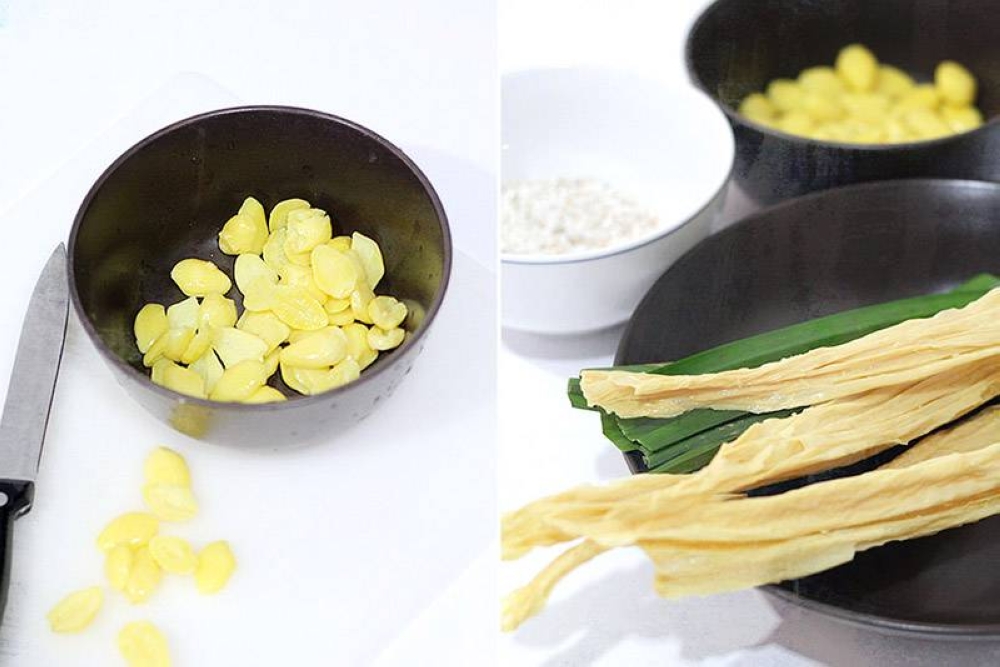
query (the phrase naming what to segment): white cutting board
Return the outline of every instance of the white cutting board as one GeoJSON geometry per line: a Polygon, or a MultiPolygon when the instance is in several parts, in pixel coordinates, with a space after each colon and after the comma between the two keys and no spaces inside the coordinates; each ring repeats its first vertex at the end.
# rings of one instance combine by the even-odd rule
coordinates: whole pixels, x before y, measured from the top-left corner
{"type": "MultiPolygon", "coordinates": [[[[15,523],[12,583],[0,640],[2,663],[27,667],[117,665],[116,633],[125,622],[145,617],[156,622],[168,636],[177,666],[354,665],[369,663],[445,592],[489,548],[494,535],[494,435],[495,300],[493,271],[469,257],[458,245],[450,290],[424,351],[412,373],[372,417],[322,446],[270,454],[246,452],[197,442],[175,432],[150,417],[117,385],[72,314],[32,512],[15,523]],[[49,607],[70,590],[103,582],[102,558],[93,541],[107,520],[125,510],[140,509],[141,460],[156,443],[175,447],[188,458],[203,512],[194,520],[171,531],[200,543],[222,537],[231,541],[240,566],[227,589],[215,597],[199,596],[191,581],[171,576],[149,603],[135,607],[111,593],[93,626],[77,637],[50,634],[44,616],[49,607]]],[[[66,239],[78,204],[95,178],[124,149],[155,129],[192,113],[239,103],[231,94],[203,77],[186,74],[171,81],[36,189],[0,215],[5,238],[0,304],[0,398],[4,396],[24,310],[36,277],[55,244],[66,239]]],[[[454,226],[492,234],[492,176],[432,150],[427,164],[416,149],[412,154],[434,180],[454,226]]],[[[464,638],[482,636],[484,651],[489,651],[493,628],[468,624],[489,614],[469,614],[446,620],[464,638]]],[[[469,654],[466,640],[460,656],[444,645],[425,658],[438,665],[474,664],[488,658],[469,654]]],[[[492,590],[477,597],[491,605],[492,590]]]]}

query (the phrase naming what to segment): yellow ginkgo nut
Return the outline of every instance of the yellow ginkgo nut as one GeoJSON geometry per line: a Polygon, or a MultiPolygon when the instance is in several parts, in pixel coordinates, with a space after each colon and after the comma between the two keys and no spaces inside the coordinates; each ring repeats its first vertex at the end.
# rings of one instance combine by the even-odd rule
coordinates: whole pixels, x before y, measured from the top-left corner
{"type": "Polygon", "coordinates": [[[321,369],[329,367],[343,360],[347,354],[347,337],[341,329],[334,327],[328,327],[309,334],[286,347],[281,353],[280,361],[289,365],[302,368],[321,369]]]}
{"type": "Polygon", "coordinates": [[[110,550],[105,557],[105,575],[109,585],[113,590],[124,591],[126,585],[131,572],[133,560],[133,550],[128,546],[124,544],[119,544],[110,550]]]}
{"type": "Polygon", "coordinates": [[[199,554],[195,575],[196,584],[199,591],[204,594],[213,594],[225,587],[236,568],[236,561],[228,542],[224,541],[216,541],[205,546],[199,554]]]}
{"type": "Polygon", "coordinates": [[[95,586],[70,593],[52,608],[47,615],[51,630],[57,633],[72,633],[79,632],[87,627],[98,613],[103,603],[103,592],[101,588],[95,586]]]}
{"type": "Polygon", "coordinates": [[[358,269],[358,265],[352,260],[347,251],[340,251],[329,245],[320,245],[312,250],[312,271],[316,285],[328,295],[337,299],[347,298],[355,289],[359,281],[365,279],[358,269]]]}
{"type": "Polygon", "coordinates": [[[292,330],[275,315],[268,311],[246,311],[240,318],[236,325],[237,329],[254,335],[267,344],[268,348],[267,353],[276,348],[288,338],[292,330]]]}
{"type": "Polygon", "coordinates": [[[142,546],[135,550],[132,564],[124,590],[125,597],[133,604],[143,603],[149,599],[162,580],[162,571],[153,559],[147,546],[142,546]]]}
{"type": "Polygon", "coordinates": [[[169,325],[164,306],[160,304],[151,303],[143,306],[137,314],[134,323],[134,333],[139,351],[145,354],[156,340],[167,331],[169,325]]]}
{"type": "Polygon", "coordinates": [[[212,343],[212,347],[225,367],[229,368],[243,361],[248,360],[262,361],[264,357],[271,349],[268,343],[252,333],[233,327],[228,327],[215,330],[212,343]]]}
{"type": "Polygon", "coordinates": [[[269,228],[272,233],[286,226],[288,214],[293,210],[304,209],[308,209],[311,207],[308,201],[293,198],[281,201],[274,206],[269,217],[269,228]]]}
{"type": "Polygon", "coordinates": [[[184,575],[193,573],[197,567],[198,559],[189,542],[179,537],[173,536],[157,535],[150,542],[148,547],[150,554],[159,567],[165,572],[172,574],[184,575]]]}
{"type": "Polygon", "coordinates": [[[159,527],[159,521],[155,516],[142,512],[128,512],[117,517],[107,524],[98,537],[97,544],[102,551],[107,552],[119,544],[124,544],[130,547],[135,548],[147,544],[152,537],[158,533],[159,527]]]}
{"type": "Polygon", "coordinates": [[[285,285],[279,285],[274,288],[274,298],[271,310],[280,319],[292,329],[309,330],[318,330],[328,325],[329,319],[327,314],[322,305],[304,289],[300,287],[285,285]]]}
{"type": "Polygon", "coordinates": [[[282,393],[273,387],[269,386],[263,386],[242,402],[254,404],[277,402],[287,401],[287,398],[282,393]]]}
{"type": "Polygon", "coordinates": [[[205,296],[202,301],[198,326],[202,328],[221,328],[234,326],[237,319],[237,311],[235,302],[221,294],[212,293],[205,296]]]}
{"type": "Polygon", "coordinates": [[[190,487],[186,485],[181,485],[158,483],[148,483],[143,486],[143,499],[151,514],[163,521],[180,522],[189,520],[197,514],[198,508],[197,502],[190,487]]]}
{"type": "Polygon", "coordinates": [[[251,360],[245,360],[225,369],[209,396],[211,400],[230,402],[238,402],[247,398],[266,383],[268,376],[263,361],[251,360]]]}
{"type": "Polygon", "coordinates": [[[232,286],[230,278],[217,267],[213,262],[194,258],[189,258],[180,261],[172,268],[171,277],[183,293],[188,296],[205,296],[209,294],[224,294],[230,290],[232,286]]]}
{"type": "Polygon", "coordinates": [[[161,446],[154,449],[146,458],[143,469],[145,481],[149,483],[158,483],[189,486],[191,482],[190,471],[186,461],[182,455],[172,449],[161,446]]]}
{"type": "Polygon", "coordinates": [[[405,332],[401,329],[397,327],[388,330],[384,330],[376,326],[374,326],[369,329],[367,336],[369,345],[374,350],[384,351],[392,349],[399,346],[403,341],[405,337],[405,332]]]}
{"type": "Polygon", "coordinates": [[[407,314],[407,309],[405,305],[393,297],[387,296],[377,296],[368,303],[368,313],[373,324],[385,330],[389,330],[400,326],[405,319],[407,314]]]}
{"type": "Polygon", "coordinates": [[[119,650],[129,667],[171,667],[171,660],[167,640],[160,630],[149,621],[137,621],[126,624],[119,633],[117,640],[119,650]]]}

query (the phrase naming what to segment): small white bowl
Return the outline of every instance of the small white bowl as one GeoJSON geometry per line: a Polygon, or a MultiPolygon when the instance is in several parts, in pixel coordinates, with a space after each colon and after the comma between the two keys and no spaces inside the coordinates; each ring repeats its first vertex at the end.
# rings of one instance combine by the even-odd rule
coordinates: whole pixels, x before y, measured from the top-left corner
{"type": "Polygon", "coordinates": [[[528,70],[502,77],[502,180],[592,178],[610,183],[656,213],[661,223],[656,232],[602,249],[555,255],[501,253],[502,314],[503,326],[537,333],[564,334],[597,330],[626,322],[645,292],[670,264],[710,233],[711,222],[721,209],[736,150],[729,122],[711,99],[693,87],[672,87],[623,72],[585,68],[528,70]]]}

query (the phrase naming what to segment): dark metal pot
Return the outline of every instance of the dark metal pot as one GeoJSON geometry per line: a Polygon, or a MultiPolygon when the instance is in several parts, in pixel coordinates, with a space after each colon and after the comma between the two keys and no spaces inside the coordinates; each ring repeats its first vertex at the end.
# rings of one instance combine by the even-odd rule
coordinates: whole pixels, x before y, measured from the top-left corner
{"type": "MultiPolygon", "coordinates": [[[[948,290],[980,272],[1000,273],[1000,184],[968,181],[915,179],[862,184],[817,193],[773,206],[748,217],[699,244],[669,268],[645,296],[623,334],[614,363],[621,365],[649,363],[681,358],[718,345],[818,317],[887,301],[948,290]]],[[[1000,559],[1000,515],[915,540],[890,543],[858,554],[852,561],[820,573],[765,588],[786,599],[842,620],[886,631],[952,639],[961,638],[1000,639],[1000,580],[995,565],[1000,559]]],[[[864,461],[789,483],[783,488],[878,467],[900,447],[864,461]]],[[[633,473],[646,470],[642,457],[630,452],[626,455],[633,473]]]]}
{"type": "MultiPolygon", "coordinates": [[[[334,116],[306,109],[260,106],[219,110],[183,120],[157,132],[129,149],[101,175],[82,203],[73,224],[69,244],[69,275],[72,300],[83,327],[128,393],[158,418],[190,435],[220,443],[262,447],[278,447],[337,432],[365,417],[409,372],[444,296],[451,268],[451,239],[444,209],[428,179],[402,151],[367,128],[334,116]],[[287,402],[256,405],[221,403],[191,398],[151,383],[131,333],[135,314],[145,302],[173,303],[184,297],[168,277],[174,263],[189,256],[211,259],[231,275],[234,258],[219,252],[217,236],[223,224],[250,194],[269,207],[283,198],[302,197],[330,213],[337,233],[359,231],[377,240],[385,254],[386,276],[379,290],[417,303],[405,325],[411,335],[398,349],[384,354],[353,383],[314,397],[291,395],[287,402]]],[[[229,295],[240,302],[236,288],[229,295]]]]}
{"type": "Polygon", "coordinates": [[[1000,54],[996,47],[1000,16],[990,0],[950,0],[946,2],[903,0],[718,0],[701,15],[690,31],[685,48],[690,79],[718,102],[733,125],[737,146],[734,177],[739,186],[760,205],[835,186],[882,179],[917,177],[943,177],[1000,180],[1000,126],[995,118],[973,132],[937,140],[880,146],[868,146],[815,141],[787,134],[746,120],[735,111],[740,101],[751,92],[762,91],[771,80],[781,77],[795,78],[806,67],[833,63],[838,51],[848,43],[860,42],[871,48],[880,61],[900,67],[919,80],[930,80],[937,63],[948,58],[967,66],[979,80],[978,106],[987,120],[1000,113],[1000,54]]]}

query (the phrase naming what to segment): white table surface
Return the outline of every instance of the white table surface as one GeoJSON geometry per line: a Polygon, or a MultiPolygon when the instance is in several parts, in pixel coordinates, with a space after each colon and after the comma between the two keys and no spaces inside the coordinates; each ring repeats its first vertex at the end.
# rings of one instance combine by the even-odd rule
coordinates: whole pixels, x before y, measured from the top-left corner
{"type": "Polygon", "coordinates": [[[239,103],[276,103],[313,107],[352,118],[381,133],[408,152],[435,183],[452,222],[456,252],[450,293],[414,371],[374,415],[328,444],[266,455],[202,444],[171,431],[141,410],[114,380],[72,316],[33,511],[16,523],[11,595],[0,636],[0,664],[30,667],[117,665],[114,635],[125,621],[149,617],[166,631],[178,666],[489,664],[494,654],[495,632],[495,401],[495,288],[494,255],[496,94],[494,12],[490,4],[455,1],[426,3],[198,2],[151,3],[0,0],[0,215],[7,238],[0,303],[0,378],[7,378],[28,294],[47,255],[68,233],[72,217],[89,184],[124,149],[153,130],[192,113],[239,103]],[[115,594],[86,634],[54,637],[47,629],[43,614],[65,591],[102,582],[101,558],[92,542],[107,519],[128,508],[140,508],[141,460],[158,442],[177,448],[189,458],[202,515],[175,531],[198,541],[229,538],[241,564],[228,589],[214,597],[201,597],[181,578],[170,579],[148,604],[134,608],[115,594]]]}
{"type": "MultiPolygon", "coordinates": [[[[845,625],[770,598],[757,590],[679,601],[661,601],[652,590],[653,569],[637,549],[604,554],[573,573],[557,587],[546,611],[499,641],[500,663],[512,666],[575,666],[629,667],[681,665],[802,667],[808,665],[982,665],[1000,663],[1000,644],[983,642],[934,642],[892,637],[845,625]]],[[[597,416],[570,408],[565,397],[565,381],[584,367],[609,364],[621,333],[621,328],[583,336],[544,337],[503,329],[499,358],[499,413],[501,417],[499,467],[499,501],[502,512],[573,485],[622,477],[629,473],[616,449],[602,437],[597,416]]],[[[681,52],[689,24],[708,3],[702,0],[596,2],[505,0],[501,2],[500,64],[502,72],[535,67],[601,65],[634,71],[672,85],[688,85],[681,52]]],[[[502,594],[524,583],[560,551],[551,548],[501,566],[499,584],[502,594]]],[[[716,230],[749,210],[746,198],[732,191],[716,230]]]]}

